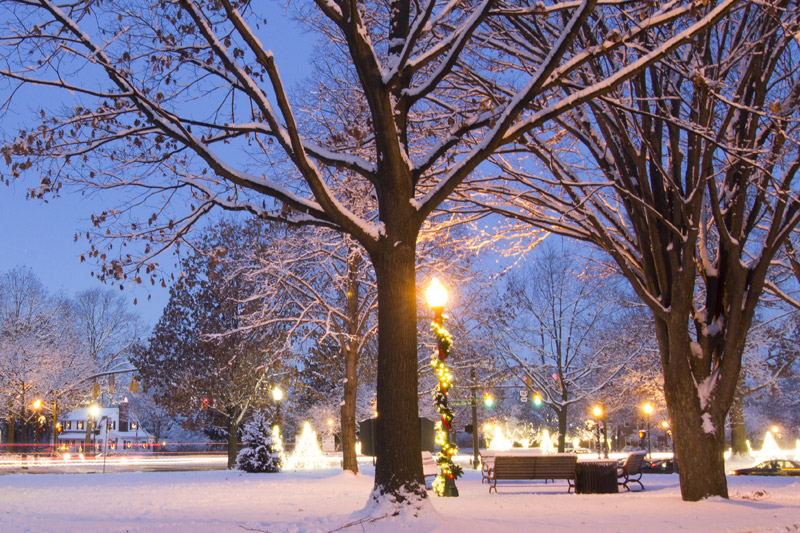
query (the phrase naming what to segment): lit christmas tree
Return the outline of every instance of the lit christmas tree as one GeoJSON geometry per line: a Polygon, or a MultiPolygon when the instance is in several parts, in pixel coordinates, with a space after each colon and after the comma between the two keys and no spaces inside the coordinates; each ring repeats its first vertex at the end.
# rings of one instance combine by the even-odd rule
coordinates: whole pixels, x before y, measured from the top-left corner
{"type": "Polygon", "coordinates": [[[311,427],[309,422],[305,422],[301,436],[291,456],[289,457],[287,465],[289,468],[298,469],[306,468],[311,469],[324,467],[327,463],[325,456],[322,452],[317,439],[317,434],[311,427]]]}

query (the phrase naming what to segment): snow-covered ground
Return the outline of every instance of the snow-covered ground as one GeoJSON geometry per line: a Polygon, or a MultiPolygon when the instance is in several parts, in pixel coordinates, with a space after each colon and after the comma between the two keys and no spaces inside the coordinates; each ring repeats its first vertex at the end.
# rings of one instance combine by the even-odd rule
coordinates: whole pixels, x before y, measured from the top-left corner
{"type": "Polygon", "coordinates": [[[468,533],[536,531],[541,532],[613,532],[652,533],[672,531],[701,532],[775,532],[800,531],[800,478],[729,477],[730,500],[716,498],[695,503],[681,501],[677,475],[644,474],[645,491],[605,495],[567,495],[567,482],[498,482],[498,494],[489,494],[477,471],[467,470],[457,484],[460,498],[432,498],[416,519],[408,516],[384,517],[379,510],[364,510],[373,483],[371,463],[364,463],[359,477],[332,469],[267,474],[248,474],[232,471],[122,473],[114,474],[24,474],[0,475],[0,532],[224,532],[263,531],[274,532],[346,532],[425,531],[468,533]]]}

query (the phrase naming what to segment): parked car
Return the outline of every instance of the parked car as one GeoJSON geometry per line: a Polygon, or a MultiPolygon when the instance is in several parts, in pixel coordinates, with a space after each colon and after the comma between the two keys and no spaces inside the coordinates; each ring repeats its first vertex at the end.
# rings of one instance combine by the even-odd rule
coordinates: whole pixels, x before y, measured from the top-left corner
{"type": "Polygon", "coordinates": [[[733,470],[728,473],[731,475],[756,475],[779,476],[800,476],[800,462],[782,459],[784,460],[767,460],[752,467],[733,470]]]}
{"type": "Polygon", "coordinates": [[[642,464],[641,471],[644,473],[659,473],[670,474],[674,472],[674,465],[672,457],[667,459],[659,459],[651,460],[645,459],[642,464]]]}

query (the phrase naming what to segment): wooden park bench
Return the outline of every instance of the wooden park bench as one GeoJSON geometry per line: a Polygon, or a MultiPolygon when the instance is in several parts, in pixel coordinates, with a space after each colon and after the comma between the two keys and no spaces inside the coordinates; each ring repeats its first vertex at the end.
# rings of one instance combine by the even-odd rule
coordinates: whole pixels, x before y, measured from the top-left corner
{"type": "Polygon", "coordinates": [[[494,463],[487,477],[489,484],[489,492],[497,492],[496,484],[498,480],[549,480],[564,479],[568,481],[568,493],[572,491],[576,476],[577,455],[571,454],[539,455],[523,455],[511,456],[498,454],[494,458],[494,463]]]}
{"type": "Polygon", "coordinates": [[[627,490],[631,490],[628,484],[634,482],[640,484],[641,490],[645,490],[641,481],[642,473],[642,466],[646,451],[637,451],[629,454],[623,464],[618,469],[617,473],[618,481],[618,485],[624,486],[627,490]]]}
{"type": "Polygon", "coordinates": [[[430,488],[430,483],[434,477],[440,473],[440,469],[436,459],[430,451],[422,451],[422,457],[423,473],[425,480],[426,488],[430,488]]]}

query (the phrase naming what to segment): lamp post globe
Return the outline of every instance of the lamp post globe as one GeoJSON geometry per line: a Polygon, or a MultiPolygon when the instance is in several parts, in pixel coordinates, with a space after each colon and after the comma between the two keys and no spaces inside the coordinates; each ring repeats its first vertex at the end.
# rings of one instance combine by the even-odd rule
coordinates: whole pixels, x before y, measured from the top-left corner
{"type": "Polygon", "coordinates": [[[436,277],[433,277],[426,291],[426,301],[433,311],[435,316],[438,317],[442,314],[447,300],[447,292],[445,288],[436,277]]]}

